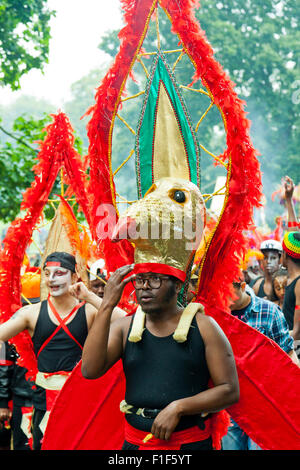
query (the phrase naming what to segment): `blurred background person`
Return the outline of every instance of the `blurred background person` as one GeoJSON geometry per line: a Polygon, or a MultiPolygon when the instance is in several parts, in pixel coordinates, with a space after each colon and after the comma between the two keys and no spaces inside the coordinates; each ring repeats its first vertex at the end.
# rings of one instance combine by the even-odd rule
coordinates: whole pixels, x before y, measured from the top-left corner
{"type": "Polygon", "coordinates": [[[281,265],[282,246],[280,242],[276,240],[272,239],[268,239],[263,241],[260,246],[260,250],[264,256],[261,262],[263,271],[263,278],[257,280],[253,285],[253,289],[256,295],[261,298],[266,298],[272,300],[275,298],[273,290],[273,286],[272,277],[274,273],[278,270],[281,265]]]}
{"type": "Polygon", "coordinates": [[[284,300],[286,284],[287,284],[288,277],[288,273],[286,268],[282,267],[274,273],[272,277],[273,285],[273,292],[275,297],[272,301],[276,304],[282,309],[284,300]]]}

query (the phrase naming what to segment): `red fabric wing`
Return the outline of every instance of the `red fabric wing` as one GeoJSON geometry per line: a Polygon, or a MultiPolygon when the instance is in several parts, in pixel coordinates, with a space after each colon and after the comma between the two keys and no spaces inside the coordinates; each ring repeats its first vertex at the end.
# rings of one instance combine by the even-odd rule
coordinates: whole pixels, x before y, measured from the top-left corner
{"type": "Polygon", "coordinates": [[[277,344],[267,337],[231,315],[218,308],[206,306],[206,314],[214,318],[222,329],[230,342],[234,353],[239,377],[240,389],[240,398],[239,402],[227,410],[232,417],[251,438],[261,447],[266,450],[300,450],[300,405],[299,401],[300,385],[300,370],[277,344]]]}
{"type": "MultiPolygon", "coordinates": [[[[300,370],[280,348],[273,341],[221,309],[206,307],[207,314],[215,319],[229,339],[235,355],[240,385],[240,401],[227,410],[232,417],[259,446],[266,450],[300,450],[300,406],[298,397],[300,392],[300,370]]],[[[85,450],[119,450],[123,439],[123,416],[119,410],[119,404],[125,394],[125,381],[120,361],[101,379],[89,381],[83,378],[80,371],[80,364],[76,368],[64,386],[51,413],[44,438],[43,450],[68,450],[72,449],[85,450]]]]}
{"type": "Polygon", "coordinates": [[[120,450],[124,439],[124,417],[119,408],[120,402],[124,399],[125,391],[125,380],[121,360],[100,379],[92,380],[84,379],[81,373],[81,361],[76,367],[62,389],[50,414],[42,445],[42,450],[120,450]]]}

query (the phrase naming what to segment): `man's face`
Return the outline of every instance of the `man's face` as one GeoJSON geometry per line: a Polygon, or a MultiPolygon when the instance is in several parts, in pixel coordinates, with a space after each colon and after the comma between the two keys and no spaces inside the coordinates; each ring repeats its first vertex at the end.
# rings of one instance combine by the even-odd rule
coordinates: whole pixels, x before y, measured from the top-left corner
{"type": "Polygon", "coordinates": [[[92,290],[98,297],[103,298],[104,294],[104,289],[105,285],[104,282],[99,279],[94,279],[96,280],[90,281],[90,290],[92,290]]]}
{"type": "Polygon", "coordinates": [[[240,283],[233,283],[233,291],[235,298],[231,298],[230,310],[233,311],[237,310],[241,310],[244,306],[245,300],[245,295],[247,296],[246,292],[245,294],[246,283],[244,281],[240,283]]]}
{"type": "Polygon", "coordinates": [[[45,267],[44,271],[46,284],[49,290],[51,296],[56,297],[66,294],[68,290],[72,283],[72,272],[66,268],[54,266],[48,266],[50,267],[45,267]]]}
{"type": "Polygon", "coordinates": [[[262,260],[264,270],[270,274],[272,274],[277,270],[278,270],[280,263],[280,257],[278,252],[274,250],[268,250],[264,252],[264,257],[263,262],[262,260]]]}
{"type": "Polygon", "coordinates": [[[136,288],[136,294],[137,302],[141,305],[142,309],[145,313],[155,313],[159,312],[171,302],[174,298],[180,289],[172,278],[161,274],[149,273],[139,274],[135,277],[139,281],[144,280],[143,287],[139,288],[136,288]],[[150,284],[152,282],[154,286],[156,282],[161,287],[155,288],[151,287],[150,284]]]}
{"type": "Polygon", "coordinates": [[[237,298],[234,299],[230,305],[230,309],[231,311],[238,310],[240,309],[241,297],[242,293],[240,288],[235,288],[234,286],[234,293],[237,298]]]}

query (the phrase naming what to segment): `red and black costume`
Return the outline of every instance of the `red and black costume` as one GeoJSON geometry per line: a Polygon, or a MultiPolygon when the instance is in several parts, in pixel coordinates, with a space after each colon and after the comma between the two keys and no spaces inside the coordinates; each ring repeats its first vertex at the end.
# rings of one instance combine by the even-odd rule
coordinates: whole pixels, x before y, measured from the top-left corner
{"type": "Polygon", "coordinates": [[[33,443],[34,449],[40,449],[40,443],[49,413],[60,390],[76,364],[80,361],[82,352],[83,345],[88,333],[87,323],[84,303],[78,304],[62,322],[49,299],[42,302],[35,330],[32,339],[35,353],[37,358],[38,372],[36,379],[36,387],[33,394],[34,413],[33,422],[33,443]],[[60,323],[59,325],[54,324],[50,319],[48,311],[49,306],[60,323]],[[68,324],[68,319],[77,311],[75,316],[68,324]]]}
{"type": "Polygon", "coordinates": [[[125,399],[127,404],[132,406],[130,413],[126,413],[125,440],[123,449],[135,449],[143,447],[150,449],[153,444],[155,449],[160,448],[170,448],[170,444],[174,449],[212,449],[212,443],[209,416],[205,419],[199,415],[183,416],[171,437],[171,442],[166,442],[153,438],[144,445],[143,440],[150,431],[155,418],[160,411],[173,401],[191,396],[207,390],[210,376],[205,358],[205,350],[204,343],[195,318],[194,317],[188,334],[187,341],[180,343],[175,341],[172,334],[165,337],[156,337],[146,327],[140,342],[131,342],[127,340],[123,358],[123,366],[126,379],[126,390],[125,399]],[[143,414],[138,414],[133,411],[143,408],[143,414]]]}

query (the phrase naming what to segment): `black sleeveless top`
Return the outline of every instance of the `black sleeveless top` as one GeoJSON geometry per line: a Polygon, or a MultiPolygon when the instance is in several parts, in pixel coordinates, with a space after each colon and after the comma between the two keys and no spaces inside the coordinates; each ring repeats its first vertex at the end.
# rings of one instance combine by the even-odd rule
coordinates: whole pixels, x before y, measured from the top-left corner
{"type": "MultiPolygon", "coordinates": [[[[187,341],[178,344],[171,335],[164,337],[155,336],[145,329],[140,342],[132,343],[127,340],[123,357],[123,365],[126,378],[126,388],[125,399],[128,404],[138,407],[154,409],[162,409],[175,400],[195,395],[208,388],[209,373],[205,358],[205,347],[195,317],[188,333],[187,341]]],[[[145,431],[151,431],[153,419],[144,418],[135,414],[125,414],[126,419],[133,427],[145,431]]],[[[203,419],[199,415],[195,416],[183,416],[175,431],[188,428],[197,425],[204,429],[203,419]]],[[[132,322],[129,331],[130,333],[132,322]]]]}
{"type": "Polygon", "coordinates": [[[264,290],[265,279],[264,278],[260,284],[258,292],[256,295],[261,298],[266,298],[267,296],[267,295],[264,290]]]}
{"type": "Polygon", "coordinates": [[[285,287],[285,292],[283,305],[282,309],[290,330],[294,329],[293,328],[294,322],[294,314],[296,302],[295,292],[295,286],[297,282],[300,278],[300,276],[299,276],[293,280],[290,284],[285,287]]]}
{"type": "MultiPolygon", "coordinates": [[[[44,372],[51,373],[59,371],[72,371],[76,364],[81,360],[82,350],[78,344],[61,328],[59,330],[41,352],[37,358],[39,371],[44,372]]],[[[49,317],[47,305],[47,300],[42,302],[32,341],[36,357],[41,347],[56,329],[58,325],[54,324],[49,317]]],[[[79,343],[83,346],[88,333],[87,323],[85,311],[85,304],[78,309],[74,318],[66,325],[72,335],[79,343]]]]}

